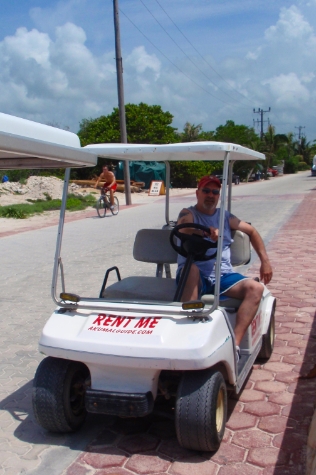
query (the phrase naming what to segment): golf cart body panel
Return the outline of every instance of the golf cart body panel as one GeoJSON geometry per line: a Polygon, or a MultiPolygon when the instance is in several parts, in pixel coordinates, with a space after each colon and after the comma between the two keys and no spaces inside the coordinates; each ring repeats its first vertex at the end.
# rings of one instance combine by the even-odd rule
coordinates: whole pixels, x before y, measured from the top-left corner
{"type": "MultiPolygon", "coordinates": [[[[258,355],[269,357],[273,343],[271,326],[276,301],[266,287],[256,315],[241,343],[241,359],[237,363],[234,336],[236,314],[241,302],[235,299],[222,300],[219,295],[220,261],[215,264],[215,295],[204,295],[198,303],[201,308],[185,307],[175,297],[176,284],[168,267],[176,261],[176,255],[169,243],[169,235],[175,224],[169,217],[170,162],[182,160],[199,161],[223,161],[218,248],[223,246],[224,210],[231,210],[233,162],[237,160],[263,160],[265,155],[235,144],[205,142],[158,145],[136,144],[96,144],[81,148],[78,137],[74,134],[0,113],[0,168],[66,168],[55,255],[51,294],[57,307],[45,325],[39,341],[39,351],[48,357],[41,362],[34,379],[33,406],[36,419],[45,429],[61,432],[76,430],[84,421],[85,411],[123,416],[144,416],[153,410],[154,401],[159,397],[176,397],[176,408],[186,400],[188,388],[196,386],[196,377],[212,391],[217,388],[214,398],[222,408],[222,422],[212,419],[213,440],[197,446],[197,441],[181,442],[182,425],[188,423],[188,432],[192,424],[182,419],[181,410],[176,409],[176,428],[179,442],[186,447],[201,450],[216,450],[222,438],[226,417],[226,386],[239,393],[258,355]],[[160,230],[144,229],[137,234],[133,254],[136,261],[156,263],[156,276],[130,276],[122,280],[117,268],[108,268],[98,298],[67,293],[61,251],[64,221],[70,172],[70,167],[95,166],[98,156],[119,160],[160,161],[166,162],[166,193],[165,222],[160,230]],[[50,397],[60,398],[59,403],[66,411],[56,419],[50,397]],[[107,285],[108,273],[117,270],[117,283],[107,285]],[[59,296],[57,290],[60,279],[62,292],[59,296]]],[[[232,247],[232,265],[248,264],[250,258],[249,237],[237,230],[232,247]]],[[[206,415],[218,411],[205,400],[206,415]]],[[[197,406],[192,392],[193,413],[197,406]]],[[[196,394],[203,395],[198,385],[196,394]]]]}
{"type": "Polygon", "coordinates": [[[84,352],[84,361],[91,371],[93,389],[101,389],[114,367],[123,371],[127,366],[129,370],[127,377],[128,383],[133,385],[133,391],[140,392],[140,388],[136,391],[138,382],[133,375],[133,367],[137,373],[140,368],[154,371],[169,370],[178,371],[203,369],[221,363],[225,365],[230,376],[230,383],[234,385],[235,373],[229,369],[234,367],[234,358],[232,350],[232,336],[228,329],[221,310],[216,310],[207,321],[170,317],[163,315],[149,316],[135,313],[131,314],[122,312],[116,313],[87,315],[86,311],[81,314],[69,313],[68,326],[65,326],[65,314],[54,313],[45,326],[40,341],[40,349],[43,353],[65,358],[78,360],[84,352]],[[106,361],[106,366],[103,367],[101,380],[97,379],[101,373],[99,368],[106,361]],[[95,377],[93,371],[98,368],[95,377]],[[61,336],[60,328],[64,328],[61,336]]]}

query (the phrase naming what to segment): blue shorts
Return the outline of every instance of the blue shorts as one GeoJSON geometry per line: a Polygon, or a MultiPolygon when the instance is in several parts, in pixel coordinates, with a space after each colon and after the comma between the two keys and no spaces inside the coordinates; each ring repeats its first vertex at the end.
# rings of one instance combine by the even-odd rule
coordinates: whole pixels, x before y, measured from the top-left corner
{"type": "MultiPolygon", "coordinates": [[[[239,282],[245,279],[249,279],[250,278],[238,273],[229,273],[221,276],[220,287],[220,295],[224,294],[227,291],[233,287],[239,282]]],[[[201,284],[202,282],[201,288],[199,293],[199,297],[205,294],[214,294],[215,290],[215,278],[207,279],[200,272],[201,284]]],[[[178,285],[180,278],[181,272],[177,272],[176,278],[176,282],[178,285]]],[[[224,295],[221,299],[225,299],[224,295]]]]}

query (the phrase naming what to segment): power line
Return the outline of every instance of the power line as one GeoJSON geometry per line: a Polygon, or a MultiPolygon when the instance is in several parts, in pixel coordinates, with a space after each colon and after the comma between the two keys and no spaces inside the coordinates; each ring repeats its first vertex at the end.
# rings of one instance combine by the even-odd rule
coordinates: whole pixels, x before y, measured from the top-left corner
{"type": "Polygon", "coordinates": [[[245,99],[249,102],[252,103],[252,101],[245,96],[245,95],[241,93],[236,89],[217,72],[214,68],[204,57],[197,49],[182,31],[162,6],[160,2],[157,0],[155,0],[156,2],[164,12],[166,15],[181,34],[191,46],[207,65],[229,86],[229,88],[236,92],[245,99]]]}
{"type": "MultiPolygon", "coordinates": [[[[143,1],[144,0],[139,0],[149,13],[154,19],[166,34],[171,40],[180,50],[185,56],[202,74],[217,88],[233,100],[238,102],[243,105],[242,106],[246,108],[246,106],[239,100],[235,98],[219,87],[206,73],[198,66],[195,63],[187,54],[183,49],[172,37],[160,22],[151,11],[143,1]]],[[[157,3],[160,5],[158,1],[157,3]]]]}
{"type": "Polygon", "coordinates": [[[202,86],[200,85],[189,76],[183,71],[174,63],[156,46],[140,29],[124,12],[120,7],[120,11],[130,22],[146,39],[160,54],[164,57],[182,74],[186,77],[193,83],[207,94],[219,101],[231,106],[231,104],[224,100],[217,97],[211,93],[202,86]]]}
{"type": "MultiPolygon", "coordinates": [[[[261,110],[259,107],[257,112],[254,108],[253,111],[253,113],[257,113],[260,114],[260,118],[259,122],[261,123],[261,132],[260,136],[262,140],[264,134],[263,133],[263,123],[267,121],[264,121],[263,118],[263,114],[271,111],[271,110],[270,106],[269,109],[266,111],[265,112],[262,108],[261,110]]],[[[269,122],[269,119],[268,121],[269,122]]]]}

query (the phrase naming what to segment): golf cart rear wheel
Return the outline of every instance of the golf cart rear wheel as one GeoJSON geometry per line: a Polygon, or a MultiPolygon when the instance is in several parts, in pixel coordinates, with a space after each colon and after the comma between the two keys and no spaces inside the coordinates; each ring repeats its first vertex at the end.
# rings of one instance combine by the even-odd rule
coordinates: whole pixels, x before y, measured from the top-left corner
{"type": "Polygon", "coordinates": [[[262,344],[261,349],[258,355],[258,359],[268,360],[271,356],[273,351],[275,338],[275,316],[276,300],[274,300],[270,318],[270,321],[267,333],[263,335],[262,340],[262,344]]]}
{"type": "Polygon", "coordinates": [[[52,432],[63,433],[72,432],[80,428],[84,422],[86,416],[85,401],[85,382],[89,375],[89,370],[84,364],[58,358],[46,357],[40,364],[35,375],[33,386],[33,409],[36,420],[45,429],[52,432]]]}
{"type": "Polygon", "coordinates": [[[104,218],[106,214],[107,207],[107,203],[105,198],[102,195],[98,200],[96,205],[97,209],[97,212],[100,218],[104,218]]]}
{"type": "Polygon", "coordinates": [[[216,451],[219,447],[224,435],[227,413],[227,393],[225,381],[222,372],[212,369],[185,372],[180,383],[178,390],[175,415],[176,431],[179,444],[184,448],[201,451],[216,451]]]}

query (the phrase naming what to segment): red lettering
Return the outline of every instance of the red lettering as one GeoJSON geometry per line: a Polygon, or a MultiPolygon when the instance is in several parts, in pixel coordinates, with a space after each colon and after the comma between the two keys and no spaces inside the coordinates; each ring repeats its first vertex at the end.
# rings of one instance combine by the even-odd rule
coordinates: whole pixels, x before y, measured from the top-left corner
{"type": "Polygon", "coordinates": [[[111,316],[109,316],[104,320],[103,325],[104,326],[109,326],[110,322],[111,324],[113,320],[113,317],[111,316]]]}
{"type": "Polygon", "coordinates": [[[127,321],[123,327],[126,328],[128,326],[132,319],[136,318],[134,317],[127,317],[127,321]]]}
{"type": "Polygon", "coordinates": [[[160,322],[158,321],[162,318],[160,317],[156,317],[152,319],[151,320],[151,324],[150,322],[149,328],[155,328],[155,326],[160,322]]]}
{"type": "Polygon", "coordinates": [[[92,323],[95,324],[101,325],[101,321],[103,321],[106,317],[106,315],[104,314],[99,314],[97,318],[97,319],[92,323]]]}
{"type": "Polygon", "coordinates": [[[126,317],[120,317],[118,316],[114,321],[111,326],[114,326],[118,327],[122,324],[126,317]]]}
{"type": "Polygon", "coordinates": [[[135,328],[144,328],[142,327],[146,328],[149,323],[151,319],[150,318],[146,318],[142,317],[135,326],[135,328]]]}

